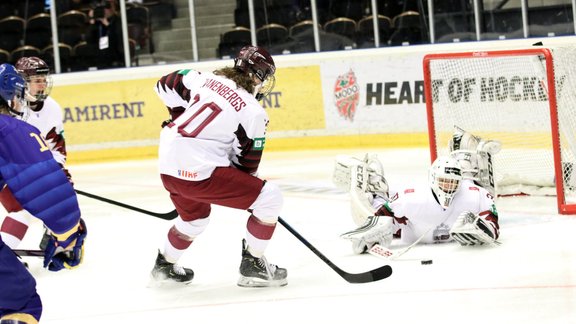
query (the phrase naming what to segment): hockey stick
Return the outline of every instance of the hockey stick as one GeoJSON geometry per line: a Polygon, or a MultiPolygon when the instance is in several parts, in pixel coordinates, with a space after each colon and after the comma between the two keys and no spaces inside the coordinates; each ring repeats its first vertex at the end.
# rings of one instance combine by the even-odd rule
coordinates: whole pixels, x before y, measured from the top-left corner
{"type": "Polygon", "coordinates": [[[387,278],[392,274],[392,270],[391,266],[387,265],[362,273],[349,273],[342,270],[332,262],[303,237],[280,217],[278,219],[279,223],[283,226],[301,242],[344,279],[350,283],[365,283],[377,281],[387,278]]]}
{"type": "Polygon", "coordinates": [[[44,251],[40,250],[25,250],[18,249],[12,251],[17,254],[19,256],[42,257],[44,257],[45,254],[44,251]]]}
{"type": "Polygon", "coordinates": [[[402,250],[395,252],[392,250],[382,246],[378,244],[376,244],[369,249],[368,253],[377,257],[387,259],[394,260],[406,253],[419,243],[434,227],[433,227],[428,230],[422,235],[414,242],[410,245],[402,250]]]}
{"type": "MultiPolygon", "coordinates": [[[[297,238],[329,266],[348,282],[353,283],[364,283],[376,281],[389,277],[392,273],[392,268],[388,265],[367,272],[354,274],[343,271],[333,263],[319,251],[303,237],[281,218],[279,216],[279,222],[291,233],[297,238]]],[[[109,199],[75,189],[78,194],[132,210],[163,219],[168,220],[174,219],[178,215],[176,210],[165,214],[152,212],[128,205],[109,199]]],[[[26,250],[20,253],[27,253],[26,250]]]]}
{"type": "Polygon", "coordinates": [[[166,213],[157,213],[146,210],[116,201],[106,198],[92,194],[76,189],[75,190],[76,193],[82,195],[114,205],[118,206],[135,211],[155,217],[160,218],[166,220],[171,220],[179,216],[176,210],[166,213]]]}

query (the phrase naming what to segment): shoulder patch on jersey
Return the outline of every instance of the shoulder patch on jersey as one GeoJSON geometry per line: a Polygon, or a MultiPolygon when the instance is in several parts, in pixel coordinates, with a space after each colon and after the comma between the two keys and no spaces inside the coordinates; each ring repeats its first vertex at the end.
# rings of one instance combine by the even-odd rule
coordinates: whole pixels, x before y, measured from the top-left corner
{"type": "Polygon", "coordinates": [[[469,189],[470,190],[474,190],[472,191],[476,190],[474,191],[479,191],[479,188],[474,186],[470,186],[469,189]]]}
{"type": "Polygon", "coordinates": [[[255,138],[253,142],[253,146],[252,149],[256,151],[264,150],[265,138],[255,138]]]}

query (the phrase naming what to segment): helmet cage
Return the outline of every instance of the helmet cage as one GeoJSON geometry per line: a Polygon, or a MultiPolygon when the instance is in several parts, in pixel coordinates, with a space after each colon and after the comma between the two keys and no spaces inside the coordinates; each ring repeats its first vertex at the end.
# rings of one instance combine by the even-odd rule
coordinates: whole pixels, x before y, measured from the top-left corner
{"type": "Polygon", "coordinates": [[[439,157],[433,164],[430,169],[429,178],[431,188],[438,200],[441,206],[445,209],[450,206],[460,186],[462,180],[461,167],[455,159],[447,157],[439,157]]]}
{"type": "Polygon", "coordinates": [[[275,77],[274,75],[270,75],[255,89],[257,90],[255,96],[257,100],[260,100],[269,95],[275,87],[275,77]]]}
{"type": "Polygon", "coordinates": [[[25,79],[28,83],[28,88],[26,94],[27,99],[31,101],[43,101],[48,97],[51,92],[53,84],[52,76],[50,74],[50,68],[43,60],[37,57],[21,57],[16,63],[15,67],[25,79]],[[44,84],[43,87],[38,88],[37,84],[44,84]]]}
{"type": "Polygon", "coordinates": [[[262,48],[254,46],[244,46],[239,52],[237,56],[234,60],[234,67],[238,70],[246,74],[255,76],[262,84],[256,88],[255,95],[258,100],[262,99],[272,91],[275,85],[275,80],[274,75],[276,70],[274,61],[268,52],[262,48]]]}

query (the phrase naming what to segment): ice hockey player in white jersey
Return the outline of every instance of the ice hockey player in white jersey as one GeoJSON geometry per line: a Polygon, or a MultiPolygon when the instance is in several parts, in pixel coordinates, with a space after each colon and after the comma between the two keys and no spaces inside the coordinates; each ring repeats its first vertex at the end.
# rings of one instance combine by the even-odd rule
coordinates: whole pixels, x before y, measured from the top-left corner
{"type": "MultiPolygon", "coordinates": [[[[287,270],[267,262],[264,253],[274,232],[283,202],[283,197],[278,187],[257,177],[257,172],[264,148],[266,131],[269,120],[266,112],[257,100],[273,90],[274,84],[275,63],[269,53],[261,47],[244,46],[234,60],[234,66],[222,68],[213,72],[201,72],[190,69],[176,71],[162,77],[155,86],[155,90],[168,109],[171,118],[164,122],[160,137],[159,154],[159,168],[162,182],[179,214],[167,235],[164,246],[158,254],[151,275],[155,281],[189,283],[194,277],[194,271],[175,264],[197,236],[205,230],[210,220],[212,204],[248,211],[245,237],[242,241],[239,286],[246,287],[282,286],[287,284],[287,270]]],[[[206,257],[205,263],[218,256],[217,251],[226,247],[214,247],[214,254],[206,257]]]]}
{"type": "MultiPolygon", "coordinates": [[[[429,170],[429,181],[428,185],[404,186],[390,193],[390,197],[383,195],[376,195],[370,200],[361,196],[357,200],[366,199],[364,211],[372,212],[360,227],[340,236],[351,241],[354,253],[361,254],[378,244],[386,248],[390,247],[393,237],[398,237],[404,246],[415,242],[428,243],[437,243],[455,240],[464,245],[478,245],[496,242],[499,236],[498,215],[492,194],[469,179],[463,178],[460,164],[452,156],[438,157],[429,170]]],[[[379,169],[372,167],[370,173],[379,169]]],[[[372,165],[379,164],[372,159],[372,165]]]]}
{"type": "MultiPolygon", "coordinates": [[[[12,109],[12,113],[15,117],[28,123],[39,129],[45,142],[50,149],[54,158],[61,166],[67,177],[71,182],[71,175],[65,167],[66,159],[66,146],[64,137],[63,116],[60,105],[49,95],[53,84],[49,66],[41,59],[37,57],[22,57],[16,62],[15,67],[18,72],[27,82],[26,99],[23,106],[12,109]]],[[[0,192],[0,201],[8,213],[4,219],[0,228],[0,233],[4,242],[12,249],[16,249],[23,239],[27,231],[33,215],[21,207],[14,198],[12,192],[5,186],[0,192]]],[[[44,238],[49,237],[45,234],[44,238]]]]}

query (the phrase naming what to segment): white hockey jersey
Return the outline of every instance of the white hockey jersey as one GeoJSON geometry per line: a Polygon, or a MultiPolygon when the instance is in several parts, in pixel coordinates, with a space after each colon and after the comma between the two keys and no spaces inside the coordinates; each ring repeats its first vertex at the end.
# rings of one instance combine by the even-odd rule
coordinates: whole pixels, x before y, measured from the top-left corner
{"type": "Polygon", "coordinates": [[[163,128],[160,135],[159,156],[159,173],[191,181],[198,181],[208,178],[216,167],[226,167],[233,166],[252,174],[256,173],[264,146],[266,130],[269,119],[266,112],[253,95],[238,86],[231,80],[214,74],[189,70],[180,70],[162,77],[155,86],[155,90],[170,112],[171,120],[163,128]]]}
{"type": "Polygon", "coordinates": [[[437,201],[429,186],[406,187],[400,190],[378,209],[376,215],[385,215],[394,217],[394,233],[401,229],[401,242],[409,245],[426,233],[420,243],[434,243],[450,241],[450,229],[460,214],[465,211],[469,211],[497,224],[497,213],[492,195],[486,190],[465,179],[462,183],[451,204],[447,209],[443,209],[437,201]]]}
{"type": "Polygon", "coordinates": [[[63,166],[66,161],[66,151],[64,138],[63,115],[61,107],[54,99],[49,96],[44,101],[40,110],[38,111],[34,111],[27,106],[22,118],[23,120],[39,129],[41,134],[52,153],[56,161],[63,166]]]}

